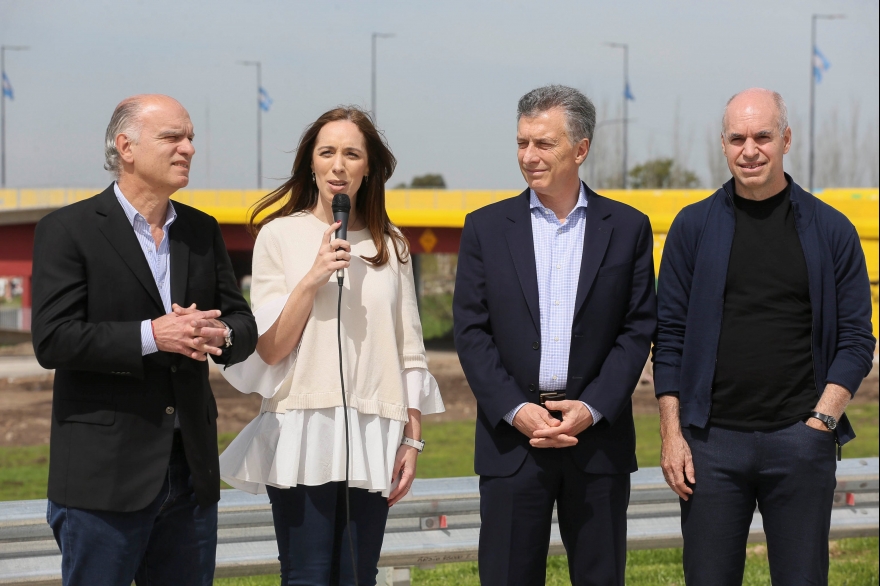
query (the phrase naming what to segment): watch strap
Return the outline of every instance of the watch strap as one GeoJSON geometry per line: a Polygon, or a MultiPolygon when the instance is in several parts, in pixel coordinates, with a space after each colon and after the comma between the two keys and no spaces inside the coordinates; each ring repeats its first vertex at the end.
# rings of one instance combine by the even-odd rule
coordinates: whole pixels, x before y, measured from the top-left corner
{"type": "Polygon", "coordinates": [[[830,430],[834,430],[837,426],[837,420],[832,416],[821,413],[813,410],[810,414],[810,418],[815,418],[824,423],[826,427],[830,430]]]}
{"type": "Polygon", "coordinates": [[[416,440],[404,436],[401,441],[401,445],[404,445],[415,448],[420,454],[424,449],[425,445],[425,441],[416,440]]]}

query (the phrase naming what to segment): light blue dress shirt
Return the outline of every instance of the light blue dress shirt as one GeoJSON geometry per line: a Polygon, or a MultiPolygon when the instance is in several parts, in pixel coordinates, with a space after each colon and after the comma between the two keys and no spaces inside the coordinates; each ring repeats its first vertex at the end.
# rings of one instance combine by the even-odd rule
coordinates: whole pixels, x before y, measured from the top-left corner
{"type": "MultiPolygon", "coordinates": [[[[564,223],[559,221],[554,212],[543,205],[534,191],[530,189],[530,202],[531,220],[538,283],[541,339],[541,351],[539,377],[539,391],[564,391],[567,385],[569,356],[576,295],[583,252],[587,201],[585,191],[581,183],[577,204],[568,215],[564,223]]],[[[516,414],[526,403],[522,403],[509,412],[504,418],[511,425],[516,414]]],[[[588,404],[583,403],[591,412],[595,425],[603,416],[588,404]]]]}
{"type": "MultiPolygon", "coordinates": [[[[131,204],[122,193],[117,183],[114,183],[114,192],[128,220],[132,227],[146,259],[159,292],[166,313],[171,313],[170,284],[170,252],[168,234],[168,230],[178,216],[170,200],[169,200],[163,229],[164,233],[161,241],[157,249],[147,221],[131,204]]],[[[141,322],[141,335],[142,355],[147,355],[158,351],[152,330],[151,320],[147,319],[141,322]]]]}

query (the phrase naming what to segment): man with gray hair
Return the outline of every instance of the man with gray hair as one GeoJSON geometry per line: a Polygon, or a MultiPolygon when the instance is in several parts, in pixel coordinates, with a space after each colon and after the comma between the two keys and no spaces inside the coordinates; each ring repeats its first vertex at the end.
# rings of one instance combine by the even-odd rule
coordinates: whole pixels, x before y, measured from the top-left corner
{"type": "Polygon", "coordinates": [[[475,448],[475,471],[480,475],[481,521],[478,568],[483,585],[544,585],[554,504],[573,584],[623,584],[626,558],[626,519],[631,473],[636,469],[635,442],[631,397],[649,352],[656,321],[651,225],[647,217],[630,206],[601,197],[579,180],[578,170],[590,151],[596,115],[594,105],[576,89],[554,85],[531,90],[519,102],[517,136],[519,166],[528,187],[519,195],[468,214],[462,234],[453,305],[456,349],[478,406],[475,448]]]}
{"type": "Polygon", "coordinates": [[[213,582],[219,491],[216,418],[217,408],[208,380],[207,356],[226,366],[242,361],[256,349],[256,322],[238,288],[219,227],[212,217],[168,198],[187,184],[194,150],[192,124],[185,109],[174,99],[159,94],[130,97],[117,106],[106,132],[105,166],[117,179],[101,194],[51,213],[38,223],[35,234],[33,288],[33,346],[41,366],[55,370],[51,432],[47,518],[62,553],[63,585],[209,585],[213,582]]]}
{"type": "Polygon", "coordinates": [[[843,410],[870,369],[875,341],[872,335],[869,279],[858,235],[846,217],[799,187],[783,169],[783,159],[793,140],[781,95],[764,89],[749,89],[734,96],[727,104],[722,121],[721,146],[733,177],[709,198],[684,208],[674,220],[665,243],[658,285],[658,333],[654,353],[655,390],[660,404],[663,472],[669,486],[679,495],[681,504],[685,578],[688,584],[737,585],[742,584],[748,534],[756,504],[762,515],[773,584],[827,584],[829,527],[839,447],[855,436],[843,410]]]}

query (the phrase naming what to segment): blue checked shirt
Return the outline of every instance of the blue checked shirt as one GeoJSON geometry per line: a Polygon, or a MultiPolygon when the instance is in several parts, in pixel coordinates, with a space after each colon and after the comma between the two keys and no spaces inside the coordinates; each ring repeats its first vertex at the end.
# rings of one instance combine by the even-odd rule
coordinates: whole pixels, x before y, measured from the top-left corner
{"type": "MultiPolygon", "coordinates": [[[[170,253],[168,235],[168,231],[178,215],[169,199],[165,223],[163,227],[164,235],[157,250],[147,221],[130,203],[119,189],[118,184],[114,183],[114,192],[126,216],[132,227],[147,261],[156,284],[166,313],[171,313],[170,284],[170,253]]],[[[152,331],[151,320],[147,319],[141,322],[141,335],[142,355],[147,355],[158,351],[152,331]]]]}
{"type": "MultiPolygon", "coordinates": [[[[567,384],[568,367],[574,309],[583,251],[587,198],[581,183],[577,204],[563,223],[559,221],[554,212],[543,205],[534,191],[530,191],[531,221],[538,282],[541,338],[541,354],[539,376],[539,391],[564,391],[567,384]]],[[[516,414],[526,403],[522,403],[509,412],[504,418],[511,425],[516,414]]],[[[588,404],[584,403],[593,416],[594,424],[603,416],[588,404]]]]}

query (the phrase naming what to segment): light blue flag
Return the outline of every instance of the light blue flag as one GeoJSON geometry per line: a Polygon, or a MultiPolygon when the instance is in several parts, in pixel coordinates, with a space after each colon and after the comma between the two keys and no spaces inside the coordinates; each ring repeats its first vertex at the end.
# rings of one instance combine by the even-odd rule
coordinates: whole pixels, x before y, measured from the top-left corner
{"type": "Polygon", "coordinates": [[[260,87],[259,90],[259,107],[264,111],[268,112],[273,102],[267,92],[264,88],[260,87]]]}
{"type": "Polygon", "coordinates": [[[830,68],[830,64],[821,52],[814,46],[813,57],[813,72],[817,82],[821,82],[822,80],[823,73],[830,68]]]}
{"type": "Polygon", "coordinates": [[[634,101],[635,99],[633,94],[632,94],[629,82],[627,80],[625,87],[625,91],[624,95],[626,100],[634,101]]]}
{"type": "Polygon", "coordinates": [[[15,99],[14,98],[14,94],[12,86],[10,81],[8,77],[4,71],[2,74],[2,96],[7,97],[11,100],[15,99]]]}

